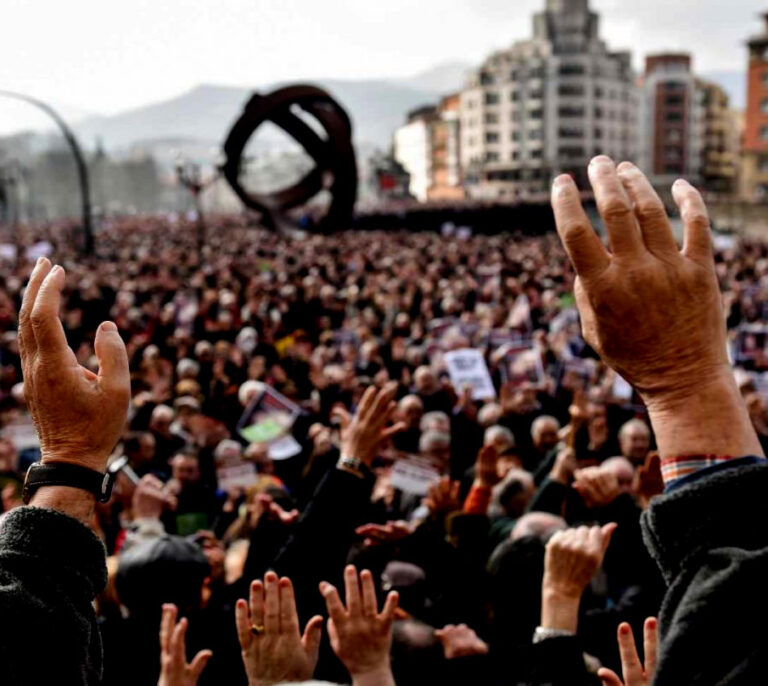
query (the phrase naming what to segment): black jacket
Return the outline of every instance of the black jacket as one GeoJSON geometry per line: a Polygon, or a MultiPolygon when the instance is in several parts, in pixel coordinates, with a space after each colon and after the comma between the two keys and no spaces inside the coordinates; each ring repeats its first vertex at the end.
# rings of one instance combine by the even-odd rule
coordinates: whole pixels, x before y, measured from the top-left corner
{"type": "Polygon", "coordinates": [[[102,670],[102,645],[92,606],[93,598],[106,587],[107,576],[104,546],[91,530],[76,520],[55,511],[41,508],[22,507],[7,514],[0,525],[0,663],[1,683],[17,686],[39,686],[44,684],[93,685],[100,683],[102,670]]]}

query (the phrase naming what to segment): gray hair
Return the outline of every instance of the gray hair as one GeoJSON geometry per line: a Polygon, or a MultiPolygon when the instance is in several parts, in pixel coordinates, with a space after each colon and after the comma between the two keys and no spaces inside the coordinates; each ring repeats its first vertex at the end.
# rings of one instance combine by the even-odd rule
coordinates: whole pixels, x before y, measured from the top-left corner
{"type": "Polygon", "coordinates": [[[507,509],[507,504],[511,498],[519,493],[527,491],[533,492],[534,484],[534,480],[531,474],[525,470],[516,468],[511,468],[501,481],[493,487],[488,513],[490,518],[506,516],[510,514],[507,509]]]}
{"type": "Polygon", "coordinates": [[[494,425],[487,428],[484,433],[483,445],[496,445],[497,443],[501,443],[505,446],[505,450],[511,449],[516,447],[514,435],[511,430],[506,427],[499,425],[494,425]]]}

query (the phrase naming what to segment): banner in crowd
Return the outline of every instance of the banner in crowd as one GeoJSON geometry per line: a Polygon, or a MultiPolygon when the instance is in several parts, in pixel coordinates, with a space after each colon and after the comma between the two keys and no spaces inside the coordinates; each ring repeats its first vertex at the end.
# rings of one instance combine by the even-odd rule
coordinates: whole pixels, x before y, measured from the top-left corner
{"type": "Polygon", "coordinates": [[[295,456],[301,451],[301,447],[291,433],[295,420],[301,413],[301,408],[270,386],[263,384],[262,391],[255,396],[241,417],[237,428],[240,435],[250,443],[267,443],[270,458],[274,460],[283,460],[295,456]]]}
{"type": "Polygon", "coordinates": [[[445,353],[444,359],[451,382],[456,391],[460,392],[468,386],[472,389],[472,399],[477,400],[484,400],[496,398],[496,392],[484,357],[481,351],[474,349],[461,349],[445,353]]]}

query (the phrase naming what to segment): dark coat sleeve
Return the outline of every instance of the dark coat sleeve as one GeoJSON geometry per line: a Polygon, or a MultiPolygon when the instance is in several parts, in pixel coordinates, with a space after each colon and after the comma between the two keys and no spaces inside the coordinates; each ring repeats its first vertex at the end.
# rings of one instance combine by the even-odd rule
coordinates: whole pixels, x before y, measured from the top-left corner
{"type": "Polygon", "coordinates": [[[643,517],[643,533],[650,552],[658,564],[668,585],[660,617],[661,655],[655,684],[659,686],[689,684],[762,684],[768,671],[768,650],[760,623],[768,613],[768,497],[768,462],[762,461],[756,464],[740,466],[709,474],[655,500],[643,517]]]}
{"type": "Polygon", "coordinates": [[[101,642],[92,605],[93,598],[105,587],[107,578],[104,546],[92,531],[76,520],[58,512],[42,508],[24,507],[9,512],[0,525],[0,662],[4,683],[20,686],[37,686],[41,684],[94,685],[100,683],[103,662],[101,642]]]}

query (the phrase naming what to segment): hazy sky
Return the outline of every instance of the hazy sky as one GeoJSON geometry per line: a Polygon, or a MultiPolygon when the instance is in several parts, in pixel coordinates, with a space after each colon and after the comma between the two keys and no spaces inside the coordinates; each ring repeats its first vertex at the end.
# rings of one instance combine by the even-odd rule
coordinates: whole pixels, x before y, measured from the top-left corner
{"type": "MultiPolygon", "coordinates": [[[[0,25],[0,88],[16,90],[91,112],[108,113],[174,96],[201,82],[240,85],[256,85],[287,79],[406,76],[448,60],[480,61],[488,52],[531,34],[531,13],[543,7],[544,0],[113,0],[4,0],[0,25]]],[[[646,52],[682,48],[693,52],[700,71],[744,69],[746,61],[744,39],[762,29],[757,14],[766,0],[592,0],[592,7],[602,14],[602,34],[612,48],[632,48],[637,63],[646,52]]]]}

